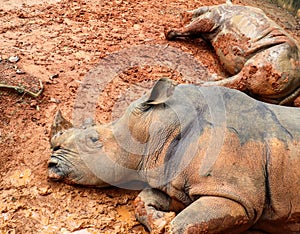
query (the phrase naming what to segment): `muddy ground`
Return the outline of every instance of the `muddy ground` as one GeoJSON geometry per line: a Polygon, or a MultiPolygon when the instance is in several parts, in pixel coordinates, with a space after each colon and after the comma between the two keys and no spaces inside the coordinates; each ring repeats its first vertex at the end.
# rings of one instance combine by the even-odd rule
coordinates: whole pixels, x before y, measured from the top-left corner
{"type": "MultiPolygon", "coordinates": [[[[44,92],[37,98],[8,89],[0,89],[0,233],[146,233],[144,227],[135,221],[132,206],[132,202],[138,192],[116,188],[100,189],[76,187],[47,181],[47,161],[50,155],[49,134],[53,116],[59,108],[71,120],[76,95],[89,70],[96,66],[102,59],[110,54],[133,45],[153,45],[172,46],[194,56],[210,74],[222,74],[223,72],[210,48],[203,41],[181,43],[165,41],[163,31],[166,26],[176,27],[180,22],[180,12],[200,6],[225,3],[221,0],[205,0],[201,1],[171,0],[142,1],[124,0],[103,1],[97,0],[47,0],[0,0],[0,82],[25,88],[32,92],[38,92],[40,79],[44,86],[44,92]],[[12,56],[18,56],[19,61],[6,61],[12,56]]],[[[137,83],[141,83],[167,76],[182,82],[182,76],[179,72],[164,66],[144,66],[130,67],[114,77],[101,93],[97,107],[96,121],[105,123],[119,115],[118,108],[124,109],[128,101],[121,103],[121,96],[137,83]],[[113,117],[112,110],[117,114],[113,117]]],[[[267,11],[268,15],[276,21],[300,41],[300,28],[299,21],[284,10],[262,0],[243,0],[235,3],[259,6],[267,11]]]]}

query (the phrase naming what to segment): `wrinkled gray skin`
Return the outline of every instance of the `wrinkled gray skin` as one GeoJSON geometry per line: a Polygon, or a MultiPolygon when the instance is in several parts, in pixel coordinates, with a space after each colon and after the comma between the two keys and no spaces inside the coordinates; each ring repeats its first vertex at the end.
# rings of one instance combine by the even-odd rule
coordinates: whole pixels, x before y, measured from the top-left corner
{"type": "Polygon", "coordinates": [[[78,128],[73,128],[58,112],[52,130],[51,146],[53,150],[49,163],[49,178],[75,184],[104,187],[111,185],[127,187],[133,181],[143,181],[149,186],[140,193],[135,202],[136,218],[154,233],[247,233],[300,233],[300,125],[300,109],[262,103],[251,98],[239,91],[221,87],[199,87],[192,85],[177,85],[167,79],[160,79],[149,94],[132,103],[121,118],[106,125],[87,123],[78,128]]]}
{"type": "Polygon", "coordinates": [[[201,37],[211,44],[215,51],[221,64],[228,73],[229,78],[219,77],[221,80],[202,83],[203,86],[218,85],[236,89],[247,93],[257,99],[276,104],[285,105],[298,105],[294,101],[300,94],[300,48],[296,41],[291,36],[272,20],[268,18],[262,10],[248,6],[232,5],[229,0],[226,4],[211,6],[205,6],[190,12],[186,13],[186,20],[190,22],[183,27],[178,29],[169,29],[164,32],[168,40],[174,40],[180,38],[194,38],[201,37]]]}

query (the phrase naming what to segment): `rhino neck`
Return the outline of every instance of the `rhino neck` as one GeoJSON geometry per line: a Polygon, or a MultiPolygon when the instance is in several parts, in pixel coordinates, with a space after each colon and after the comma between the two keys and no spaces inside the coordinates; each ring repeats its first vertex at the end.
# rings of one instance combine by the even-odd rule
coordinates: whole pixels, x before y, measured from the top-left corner
{"type": "Polygon", "coordinates": [[[148,183],[149,183],[153,180],[155,181],[160,180],[160,175],[162,175],[164,168],[164,162],[166,153],[174,142],[173,140],[180,134],[180,130],[175,127],[170,129],[164,129],[165,131],[158,132],[150,130],[146,127],[150,124],[146,124],[147,120],[146,118],[144,122],[145,127],[138,132],[135,132],[130,126],[127,130],[124,126],[129,126],[122,123],[118,122],[110,126],[110,145],[112,142],[114,146],[109,145],[109,150],[110,152],[114,151],[115,160],[123,167],[129,169],[129,173],[126,175],[135,175],[134,179],[148,183]]]}

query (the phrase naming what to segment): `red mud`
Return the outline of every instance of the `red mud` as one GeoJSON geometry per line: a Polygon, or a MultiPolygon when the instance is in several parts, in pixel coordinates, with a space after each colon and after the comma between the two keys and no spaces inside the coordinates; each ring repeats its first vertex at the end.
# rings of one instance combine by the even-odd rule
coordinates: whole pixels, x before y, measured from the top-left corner
{"type": "MultiPolygon", "coordinates": [[[[146,233],[146,229],[135,220],[132,202],[139,191],[129,191],[116,188],[101,189],[76,187],[47,181],[47,161],[50,155],[49,134],[53,116],[58,108],[71,120],[74,102],[78,89],[88,71],[107,55],[132,45],[153,44],[169,45],[180,49],[194,56],[212,73],[222,74],[222,70],[209,46],[199,39],[197,43],[189,42],[167,42],[164,38],[165,26],[176,27],[180,24],[180,13],[204,5],[224,3],[220,0],[189,1],[181,0],[136,1],[130,0],[125,1],[121,0],[105,1],[94,0],[30,1],[15,0],[13,1],[4,1],[0,7],[0,42],[2,63],[0,63],[0,83],[23,86],[35,93],[39,87],[38,79],[44,83],[44,93],[36,99],[26,95],[19,94],[13,90],[0,90],[0,216],[0,233],[146,233]],[[16,63],[9,63],[4,60],[17,54],[21,59],[16,63]],[[43,2],[36,5],[22,5],[22,1],[29,4],[43,2]],[[21,69],[21,74],[17,74],[16,69],[21,69]]],[[[132,99],[120,100],[121,94],[128,92],[128,88],[138,81],[142,90],[149,87],[141,81],[154,80],[167,75],[181,82],[181,74],[166,67],[143,66],[129,69],[113,79],[99,98],[97,109],[97,122],[107,122],[114,118],[112,109],[124,108],[132,99]]],[[[272,18],[299,40],[299,22],[285,11],[269,3],[262,3],[268,14],[272,18]]],[[[243,0],[239,3],[261,6],[261,0],[243,0]]],[[[116,116],[121,114],[116,112],[116,116]]]]}

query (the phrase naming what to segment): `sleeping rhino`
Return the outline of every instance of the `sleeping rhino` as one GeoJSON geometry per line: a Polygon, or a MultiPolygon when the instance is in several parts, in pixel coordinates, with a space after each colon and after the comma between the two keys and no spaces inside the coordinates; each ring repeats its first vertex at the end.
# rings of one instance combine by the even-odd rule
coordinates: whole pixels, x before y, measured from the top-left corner
{"type": "Polygon", "coordinates": [[[190,23],[179,29],[165,29],[166,40],[174,40],[178,38],[194,38],[201,37],[212,45],[222,65],[229,76],[228,78],[218,77],[219,80],[204,83],[203,86],[218,85],[236,89],[247,93],[257,99],[271,103],[285,105],[293,105],[300,106],[300,97],[296,102],[295,100],[300,94],[300,49],[295,40],[279,26],[265,15],[263,11],[257,8],[246,6],[234,5],[228,0],[226,4],[211,6],[205,6],[190,12],[183,14],[184,21],[190,21],[190,23]]]}
{"type": "Polygon", "coordinates": [[[48,164],[48,175],[50,179],[67,183],[103,187],[113,185],[126,188],[130,182],[140,181],[146,184],[145,189],[139,194],[134,203],[136,218],[153,233],[245,233],[300,233],[300,227],[300,123],[300,109],[264,103],[253,99],[240,91],[219,86],[211,87],[201,87],[189,84],[177,84],[163,77],[157,82],[149,93],[132,103],[121,117],[113,122],[102,125],[88,121],[80,127],[73,127],[58,111],[52,127],[51,147],[53,151],[48,164]]]}

